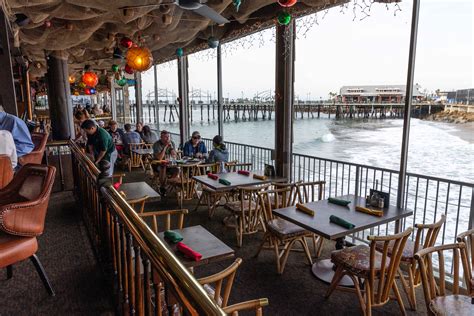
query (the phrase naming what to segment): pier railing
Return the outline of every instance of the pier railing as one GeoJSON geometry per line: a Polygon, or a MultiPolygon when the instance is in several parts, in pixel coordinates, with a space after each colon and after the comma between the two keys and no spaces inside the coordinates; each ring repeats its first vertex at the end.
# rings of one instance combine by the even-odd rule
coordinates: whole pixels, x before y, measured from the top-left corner
{"type": "MultiPolygon", "coordinates": [[[[407,173],[406,179],[405,198],[403,207],[413,211],[413,215],[402,221],[401,229],[412,226],[416,223],[434,223],[443,213],[446,217],[446,223],[435,244],[454,243],[456,235],[474,227],[474,184],[465,182],[411,173],[407,173]]],[[[395,170],[312,156],[294,153],[292,165],[292,181],[326,181],[323,198],[347,194],[356,194],[364,197],[370,194],[370,189],[377,189],[389,193],[391,203],[396,204],[399,171],[395,170]]],[[[255,169],[263,169],[265,164],[273,164],[273,149],[231,142],[225,142],[229,152],[229,160],[238,160],[242,162],[252,162],[255,169]]],[[[395,232],[395,223],[394,222],[356,233],[348,237],[349,241],[356,242],[367,242],[367,235],[380,235],[391,234],[395,232]]],[[[446,260],[446,271],[453,271],[451,260],[446,260]]],[[[207,148],[212,148],[212,139],[203,139],[206,144],[207,148]]]]}

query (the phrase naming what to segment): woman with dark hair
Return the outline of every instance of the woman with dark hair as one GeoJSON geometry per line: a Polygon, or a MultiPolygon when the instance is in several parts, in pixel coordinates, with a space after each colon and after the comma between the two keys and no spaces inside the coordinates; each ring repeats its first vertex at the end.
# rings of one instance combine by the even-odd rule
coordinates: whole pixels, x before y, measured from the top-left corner
{"type": "Polygon", "coordinates": [[[156,132],[152,131],[148,125],[145,125],[142,130],[141,137],[145,143],[150,144],[154,144],[158,139],[156,132]]]}
{"type": "Polygon", "coordinates": [[[213,148],[210,152],[208,157],[207,162],[211,163],[220,162],[228,162],[228,158],[229,154],[227,149],[223,141],[223,139],[220,135],[216,135],[213,139],[213,148]]]}

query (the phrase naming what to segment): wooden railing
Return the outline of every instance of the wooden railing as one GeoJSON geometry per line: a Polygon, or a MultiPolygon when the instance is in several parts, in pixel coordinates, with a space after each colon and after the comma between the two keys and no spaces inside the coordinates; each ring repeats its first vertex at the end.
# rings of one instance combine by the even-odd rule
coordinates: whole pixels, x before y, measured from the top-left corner
{"type": "Polygon", "coordinates": [[[74,190],[77,200],[81,205],[84,221],[90,235],[94,249],[104,270],[113,282],[113,291],[118,314],[155,315],[225,315],[224,311],[208,296],[202,287],[193,276],[168,249],[116,190],[107,181],[103,182],[99,175],[99,171],[75,143],[70,142],[74,179],[74,190]]]}

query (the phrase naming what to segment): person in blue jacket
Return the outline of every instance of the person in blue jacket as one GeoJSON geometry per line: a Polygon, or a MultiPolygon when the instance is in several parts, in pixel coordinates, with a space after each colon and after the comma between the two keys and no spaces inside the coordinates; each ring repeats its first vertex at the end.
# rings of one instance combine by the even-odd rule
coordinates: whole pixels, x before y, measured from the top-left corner
{"type": "Polygon", "coordinates": [[[2,110],[4,109],[0,107],[0,130],[4,130],[9,131],[12,135],[16,147],[17,157],[19,158],[31,152],[35,147],[32,141],[30,133],[27,126],[25,122],[16,116],[7,113],[2,110]]]}
{"type": "Polygon", "coordinates": [[[207,154],[207,149],[204,143],[201,139],[200,133],[198,131],[194,131],[190,140],[186,142],[183,148],[183,155],[189,157],[193,157],[202,158],[206,156],[207,154]]]}

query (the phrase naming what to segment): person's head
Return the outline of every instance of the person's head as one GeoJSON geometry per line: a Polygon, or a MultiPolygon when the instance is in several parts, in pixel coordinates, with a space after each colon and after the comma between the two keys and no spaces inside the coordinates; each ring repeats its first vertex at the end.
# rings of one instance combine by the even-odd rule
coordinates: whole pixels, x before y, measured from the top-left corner
{"type": "Polygon", "coordinates": [[[213,139],[213,143],[214,147],[219,147],[223,144],[223,140],[222,136],[218,135],[216,135],[213,139]]]}
{"type": "Polygon", "coordinates": [[[98,123],[99,126],[103,128],[105,127],[105,122],[103,120],[99,120],[98,123]]]}
{"type": "Polygon", "coordinates": [[[109,123],[109,127],[112,132],[113,132],[117,131],[118,127],[118,125],[116,121],[114,120],[110,120],[109,123]]]}
{"type": "Polygon", "coordinates": [[[143,128],[143,123],[141,122],[137,122],[136,125],[136,131],[138,132],[142,132],[143,128]]]}
{"type": "Polygon", "coordinates": [[[94,121],[89,119],[87,120],[86,120],[81,124],[81,128],[85,130],[88,135],[92,135],[96,132],[98,127],[94,121]]]}
{"type": "Polygon", "coordinates": [[[167,144],[170,142],[171,138],[170,132],[166,131],[167,130],[162,130],[160,134],[160,141],[161,139],[162,143],[167,144]]]}
{"type": "Polygon", "coordinates": [[[86,115],[83,110],[78,110],[74,115],[75,119],[79,121],[80,122],[82,122],[86,120],[87,119],[86,115]]]}
{"type": "Polygon", "coordinates": [[[193,144],[194,145],[198,144],[200,142],[201,138],[200,133],[198,131],[194,131],[192,134],[191,140],[193,144]]]}
{"type": "Polygon", "coordinates": [[[126,132],[130,132],[131,130],[131,124],[128,123],[124,125],[124,128],[126,132]]]}
{"type": "Polygon", "coordinates": [[[151,130],[149,126],[147,125],[146,124],[143,128],[143,134],[147,136],[151,135],[151,130]]]}
{"type": "Polygon", "coordinates": [[[111,165],[109,161],[102,159],[104,160],[101,160],[98,164],[98,168],[101,172],[102,173],[104,174],[105,173],[109,170],[111,165]]]}

